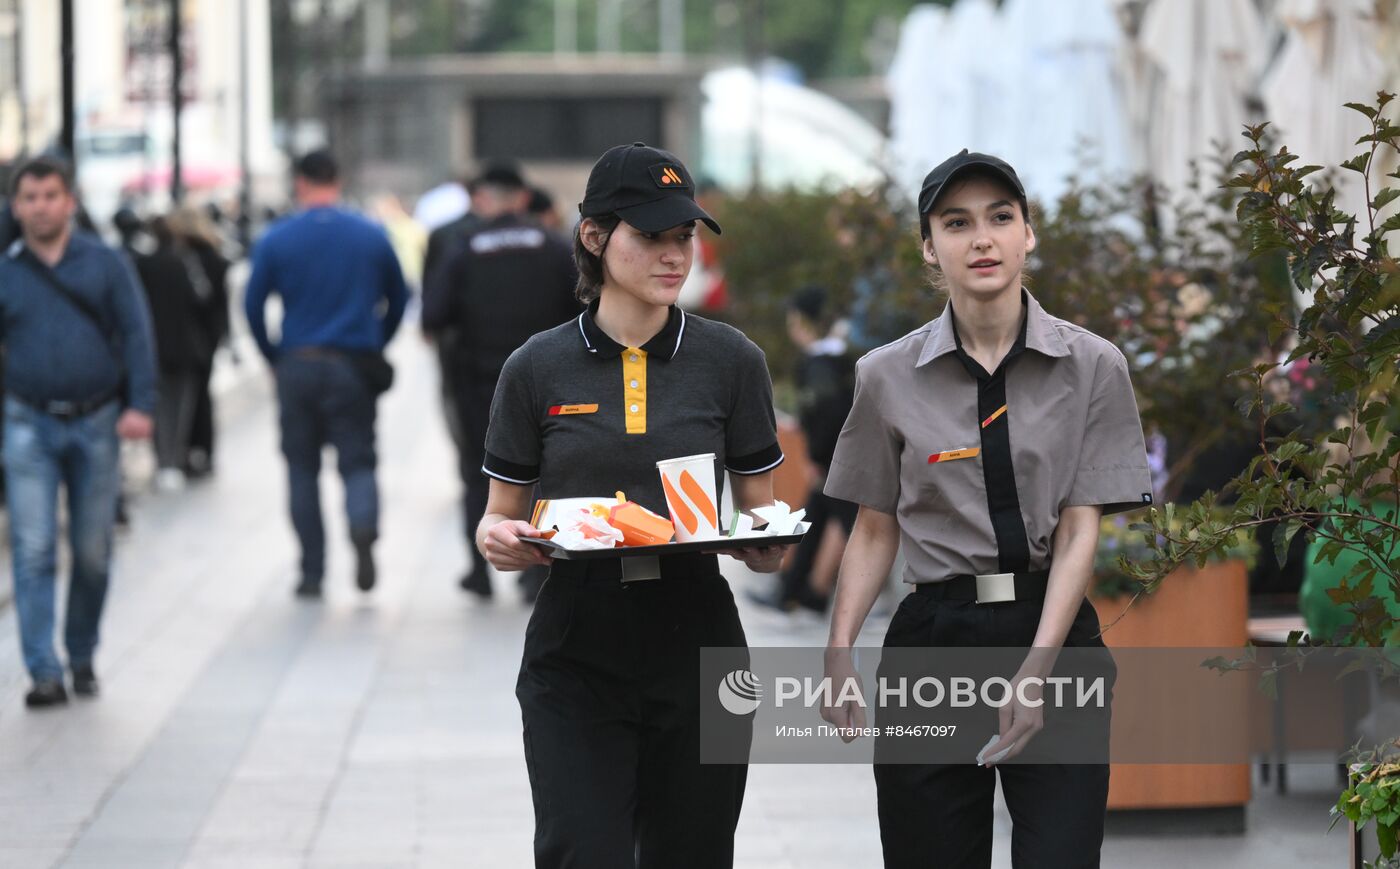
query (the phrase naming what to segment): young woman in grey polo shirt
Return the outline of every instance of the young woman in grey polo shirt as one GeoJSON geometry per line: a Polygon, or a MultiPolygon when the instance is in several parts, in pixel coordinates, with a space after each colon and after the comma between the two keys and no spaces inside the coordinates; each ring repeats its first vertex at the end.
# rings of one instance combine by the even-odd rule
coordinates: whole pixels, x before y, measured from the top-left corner
{"type": "MultiPolygon", "coordinates": [[[[483,471],[491,478],[489,503],[476,540],[485,557],[501,571],[550,561],[526,538],[540,535],[528,522],[535,483],[545,499],[605,495],[616,491],[664,516],[667,510],[656,461],[714,452],[717,470],[734,474],[733,503],[746,509],[772,503],[771,472],[783,459],[776,435],[769,376],[762,352],[736,329],[681,312],[674,304],[691,264],[696,223],[720,228],[694,201],[691,175],[670,153],[638,144],[610,149],[595,165],[588,182],[575,241],[581,299],[590,305],[580,317],[533,337],[507,360],[493,400],[483,471]]],[[[658,577],[624,582],[623,559],[554,562],[529,622],[517,689],[536,816],[535,850],[537,867],[730,867],[747,767],[699,763],[699,664],[701,647],[745,647],[746,641],[729,588],[713,554],[662,557],[658,577]]],[[[760,573],[776,571],[783,554],[778,546],[733,552],[760,573]]],[[[736,738],[748,739],[750,718],[732,718],[736,738]]]]}
{"type": "MultiPolygon", "coordinates": [[[[1151,504],[1151,488],[1142,432],[1124,356],[1106,340],[1046,313],[1022,285],[1022,267],[1035,244],[1022,185],[1008,163],[964,150],[928,173],[919,200],[924,259],[937,269],[950,300],[941,317],[859,361],[855,402],[837,446],[825,492],[862,505],[841,567],[827,651],[827,673],[841,683],[854,672],[850,652],[902,542],[914,591],[903,600],[888,629],[882,670],[921,647],[941,649],[926,658],[950,666],[994,655],[989,651],[958,657],[948,647],[1015,647],[1010,704],[985,713],[986,730],[957,734],[960,762],[908,762],[907,741],[877,737],[875,773],[886,867],[988,867],[991,860],[993,796],[998,775],[1013,819],[1012,864],[1017,867],[1097,867],[1109,784],[1107,762],[1038,763],[1059,733],[1046,725],[1042,686],[1066,646],[1102,650],[1098,620],[1086,598],[1101,514],[1151,504]]],[[[865,726],[864,709],[849,703],[824,709],[822,714],[840,727],[865,726]]],[[[1089,651],[1111,686],[1113,666],[1105,651],[1089,651]]],[[[1106,747],[1107,709],[1089,719],[1106,747]]]]}

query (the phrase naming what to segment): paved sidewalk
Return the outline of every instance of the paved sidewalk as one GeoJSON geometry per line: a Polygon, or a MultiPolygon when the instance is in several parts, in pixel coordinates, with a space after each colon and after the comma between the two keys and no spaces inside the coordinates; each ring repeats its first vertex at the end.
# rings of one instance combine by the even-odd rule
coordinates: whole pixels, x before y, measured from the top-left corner
{"type": "MultiPolygon", "coordinates": [[[[532,814],[513,689],[528,610],[519,603],[512,580],[498,578],[495,604],[470,601],[455,586],[464,563],[453,458],[438,415],[430,355],[414,334],[397,341],[401,381],[380,407],[384,513],[380,588],[367,597],[352,590],[350,548],[340,541],[331,556],[327,599],[319,605],[293,601],[295,550],[284,512],[283,471],[265,378],[222,433],[219,477],[179,494],[144,497],[120,550],[99,664],[105,695],[55,712],[29,713],[22,708],[23,676],[13,612],[0,611],[0,867],[118,867],[208,869],[291,869],[295,867],[529,867],[532,814]]],[[[743,869],[814,869],[880,865],[871,771],[857,766],[754,766],[739,834],[737,866],[743,869]]],[[[1110,837],[1103,854],[1106,867],[1345,866],[1347,843],[1342,831],[1324,836],[1336,790],[1328,770],[1294,769],[1290,796],[1257,795],[1245,836],[1110,837]]],[[[820,644],[826,627],[816,620],[793,620],[742,608],[753,645],[820,644]]],[[[343,541],[339,486],[329,474],[324,489],[331,540],[343,541]]],[[[996,867],[1008,867],[1009,820],[999,812],[996,867]]],[[[758,581],[735,569],[736,588],[758,581]]],[[[867,639],[877,643],[882,625],[875,622],[867,639]]]]}

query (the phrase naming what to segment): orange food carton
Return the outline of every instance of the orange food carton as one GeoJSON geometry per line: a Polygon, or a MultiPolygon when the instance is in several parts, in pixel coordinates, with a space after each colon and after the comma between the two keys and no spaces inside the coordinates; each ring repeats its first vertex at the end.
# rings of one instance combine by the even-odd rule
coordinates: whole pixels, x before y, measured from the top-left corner
{"type": "Polygon", "coordinates": [[[664,544],[669,543],[674,534],[674,526],[670,520],[659,515],[634,502],[626,501],[623,495],[620,491],[618,497],[619,503],[610,509],[607,518],[608,523],[623,533],[623,546],[640,546],[664,544]]]}

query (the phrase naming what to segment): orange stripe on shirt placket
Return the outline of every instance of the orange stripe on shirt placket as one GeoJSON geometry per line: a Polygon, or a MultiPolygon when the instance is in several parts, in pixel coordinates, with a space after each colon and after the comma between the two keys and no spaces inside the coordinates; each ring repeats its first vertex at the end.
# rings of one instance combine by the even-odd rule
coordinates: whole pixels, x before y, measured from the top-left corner
{"type": "Polygon", "coordinates": [[[1001,416],[1007,412],[1009,406],[1004,404],[991,415],[981,423],[981,427],[985,429],[1001,416]]]}
{"type": "Polygon", "coordinates": [[[645,434],[647,430],[647,352],[637,347],[626,347],[622,354],[622,365],[625,430],[627,434],[645,434]]]}

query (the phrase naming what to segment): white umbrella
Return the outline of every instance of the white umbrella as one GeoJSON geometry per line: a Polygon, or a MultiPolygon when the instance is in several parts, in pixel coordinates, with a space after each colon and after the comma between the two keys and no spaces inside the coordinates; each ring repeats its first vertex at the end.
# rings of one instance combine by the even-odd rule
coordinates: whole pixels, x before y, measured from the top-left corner
{"type": "Polygon", "coordinates": [[[964,147],[989,154],[1004,154],[1013,143],[1014,108],[1010,99],[1016,84],[1004,67],[1002,53],[991,48],[1008,42],[1004,24],[992,0],[960,0],[954,7],[939,44],[941,56],[936,58],[938,73],[935,78],[939,113],[947,118],[948,145],[936,159],[942,160],[964,147]]]}
{"type": "Polygon", "coordinates": [[[1245,100],[1263,62],[1265,29],[1252,0],[1156,0],[1146,9],[1137,45],[1156,68],[1147,133],[1148,141],[1149,173],[1176,198],[1202,193],[1216,184],[1208,171],[1203,172],[1198,190],[1189,190],[1189,161],[1212,156],[1221,147],[1234,153],[1242,126],[1251,119],[1245,100]]]}
{"type": "Polygon", "coordinates": [[[886,178],[886,139],[878,129],[834,98],[798,84],[769,77],[758,79],[746,67],[715,71],[705,76],[700,85],[706,100],[702,113],[702,174],[728,190],[743,190],[752,186],[753,148],[757,137],[761,166],[761,183],[768,188],[796,187],[808,189],[879,185],[886,178]]]}
{"type": "Polygon", "coordinates": [[[938,108],[928,96],[937,77],[938,55],[931,49],[938,44],[943,31],[948,25],[948,12],[943,6],[921,5],[911,10],[902,24],[898,45],[886,78],[886,86],[890,99],[890,149],[898,183],[914,198],[924,177],[949,146],[942,138],[948,133],[938,108]]]}
{"type": "MultiPolygon", "coordinates": [[[[1400,0],[1382,0],[1377,7],[1380,15],[1377,44],[1379,56],[1385,60],[1386,70],[1384,90],[1390,93],[1400,93],[1400,0]]],[[[1383,175],[1397,170],[1400,165],[1400,155],[1392,150],[1386,150],[1383,156],[1378,154],[1378,166],[1374,168],[1383,175]]],[[[1387,110],[1388,117],[1394,122],[1400,123],[1400,99],[1391,102],[1387,110]]],[[[1392,205],[1389,210],[1394,210],[1398,206],[1392,205]]]]}
{"type": "Polygon", "coordinates": [[[1012,78],[1019,93],[1011,104],[1016,107],[1005,157],[1015,165],[1031,196],[1052,205],[1065,190],[1067,177],[1072,174],[1111,179],[1125,175],[1135,169],[1129,139],[1120,52],[1124,37],[1111,0],[1062,0],[1054,5],[1034,0],[1010,0],[1003,8],[1007,36],[1023,66],[1012,78]],[[1082,157],[1092,158],[1093,166],[1085,166],[1082,157]]]}
{"type": "Polygon", "coordinates": [[[990,0],[960,0],[950,12],[926,6],[917,7],[907,16],[887,81],[891,100],[892,150],[902,185],[915,195],[925,172],[962,149],[1005,155],[1013,140],[1014,107],[1010,101],[1016,78],[1006,65],[1017,53],[1008,47],[1003,20],[990,0]]]}
{"type": "MultiPolygon", "coordinates": [[[[1385,66],[1376,48],[1371,0],[1338,0],[1324,5],[1316,0],[1284,0],[1277,13],[1287,28],[1284,47],[1261,85],[1267,116],[1290,151],[1299,155],[1302,162],[1334,167],[1363,150],[1355,140],[1369,131],[1369,122],[1361,115],[1344,107],[1345,102],[1371,103],[1385,81],[1385,66]]],[[[1337,175],[1339,208],[1359,215],[1365,206],[1364,186],[1354,174],[1345,171],[1337,175]]]]}

